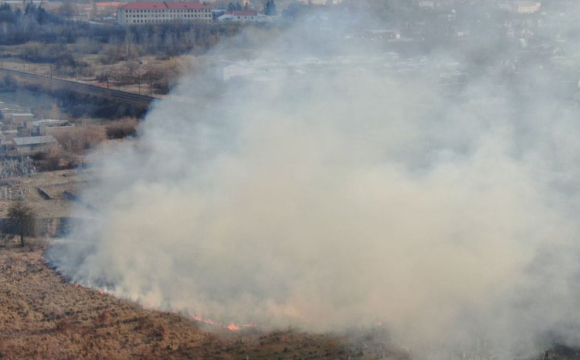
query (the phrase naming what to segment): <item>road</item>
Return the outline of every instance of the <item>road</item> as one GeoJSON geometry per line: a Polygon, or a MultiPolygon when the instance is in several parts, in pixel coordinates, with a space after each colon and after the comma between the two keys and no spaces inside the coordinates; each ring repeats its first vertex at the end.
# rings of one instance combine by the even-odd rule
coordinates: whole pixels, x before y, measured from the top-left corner
{"type": "Polygon", "coordinates": [[[105,98],[116,100],[117,102],[148,107],[151,103],[159,98],[145,95],[141,95],[123,91],[110,89],[56,78],[19,71],[0,68],[0,76],[10,76],[23,81],[30,81],[34,84],[41,86],[43,85],[51,88],[52,89],[64,89],[105,98]]]}

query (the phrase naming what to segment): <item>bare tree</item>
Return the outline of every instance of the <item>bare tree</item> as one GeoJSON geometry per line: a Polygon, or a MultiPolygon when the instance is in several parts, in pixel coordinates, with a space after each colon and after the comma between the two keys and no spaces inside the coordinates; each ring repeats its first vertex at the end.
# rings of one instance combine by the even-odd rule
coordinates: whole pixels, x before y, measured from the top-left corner
{"type": "Polygon", "coordinates": [[[137,82],[138,86],[138,91],[140,95],[141,93],[141,84],[143,73],[141,69],[141,65],[139,62],[135,61],[130,61],[125,64],[125,68],[127,72],[127,76],[129,79],[128,83],[129,82],[133,82],[133,83],[137,82]]]}
{"type": "Polygon", "coordinates": [[[25,236],[35,236],[36,232],[36,216],[32,208],[27,205],[21,200],[14,201],[8,209],[7,217],[4,224],[3,231],[6,235],[16,235],[20,237],[20,243],[23,248],[25,245],[25,236]]]}

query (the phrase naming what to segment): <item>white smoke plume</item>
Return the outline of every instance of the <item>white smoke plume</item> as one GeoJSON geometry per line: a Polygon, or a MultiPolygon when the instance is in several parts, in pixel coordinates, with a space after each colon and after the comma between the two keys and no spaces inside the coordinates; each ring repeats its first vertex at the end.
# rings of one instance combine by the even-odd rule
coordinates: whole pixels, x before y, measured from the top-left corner
{"type": "MultiPolygon", "coordinates": [[[[216,78],[217,69],[185,77],[169,98],[156,103],[139,130],[139,139],[116,150],[94,154],[94,171],[99,180],[82,195],[93,209],[77,209],[91,219],[75,228],[68,242],[54,245],[46,254],[57,270],[75,282],[105,289],[118,296],[138,301],[146,306],[166,308],[227,322],[252,322],[274,327],[291,325],[314,331],[326,331],[383,321],[396,339],[419,352],[432,344],[442,344],[450,351],[464,351],[480,339],[487,339],[510,354],[528,355],[555,341],[579,346],[579,240],[578,236],[580,131],[573,92],[563,94],[549,69],[522,66],[513,78],[474,72],[461,52],[436,49],[421,57],[400,56],[347,36],[351,29],[336,25],[326,32],[300,24],[269,41],[247,59],[234,61],[249,77],[223,82],[216,78]],[[440,75],[455,72],[468,73],[461,85],[447,85],[440,75]]],[[[505,61],[491,62],[509,68],[505,61]]],[[[239,37],[242,44],[251,32],[239,37]]],[[[219,59],[222,48],[211,56],[219,59]]]]}

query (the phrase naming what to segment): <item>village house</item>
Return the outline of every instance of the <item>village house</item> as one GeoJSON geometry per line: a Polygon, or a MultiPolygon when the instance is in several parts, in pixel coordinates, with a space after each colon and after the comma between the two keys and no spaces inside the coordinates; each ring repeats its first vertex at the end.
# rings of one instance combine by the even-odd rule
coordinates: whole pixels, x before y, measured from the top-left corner
{"type": "Polygon", "coordinates": [[[11,124],[15,125],[19,127],[26,126],[27,123],[33,120],[34,120],[34,115],[31,113],[12,113],[7,116],[8,123],[11,124]]]}
{"type": "Polygon", "coordinates": [[[47,151],[59,145],[57,141],[53,136],[49,135],[47,136],[19,137],[12,139],[13,146],[15,151],[21,154],[30,154],[38,152],[43,152],[47,151]]]}
{"type": "Polygon", "coordinates": [[[66,120],[44,119],[40,120],[29,122],[30,134],[33,136],[37,136],[54,135],[59,132],[67,129],[75,125],[66,120]]]}

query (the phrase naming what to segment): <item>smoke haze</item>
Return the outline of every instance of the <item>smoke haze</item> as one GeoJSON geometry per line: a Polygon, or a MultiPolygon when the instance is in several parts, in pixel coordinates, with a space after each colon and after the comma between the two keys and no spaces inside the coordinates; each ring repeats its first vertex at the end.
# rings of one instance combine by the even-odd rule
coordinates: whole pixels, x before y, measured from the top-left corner
{"type": "MultiPolygon", "coordinates": [[[[329,32],[300,23],[262,46],[251,58],[218,65],[203,74],[185,76],[169,98],[155,104],[140,128],[138,143],[130,142],[113,151],[95,152],[92,163],[99,180],[82,195],[97,211],[78,208],[76,213],[91,219],[75,228],[69,241],[54,245],[46,255],[59,272],[80,284],[107,289],[111,293],[149,306],[176,310],[225,322],[256,323],[274,327],[291,325],[314,331],[332,331],[382,321],[399,343],[412,348],[418,354],[436,342],[449,351],[467,351],[477,339],[487,339],[510,355],[529,355],[554,341],[579,346],[580,326],[578,276],[579,137],[578,110],[572,92],[564,94],[550,71],[535,65],[522,66],[514,77],[469,71],[473,64],[460,52],[437,47],[424,56],[401,56],[367,43],[346,40],[352,25],[332,24],[329,32]],[[458,73],[470,73],[455,84],[444,80],[458,73]],[[230,70],[227,82],[218,78],[230,70]]],[[[469,46],[493,52],[493,39],[469,46]]],[[[212,54],[218,59],[226,44],[212,54]]],[[[510,65],[494,60],[504,71],[510,65]]],[[[493,53],[498,60],[510,57],[493,53]]],[[[238,39],[242,44],[251,31],[238,39]]]]}

